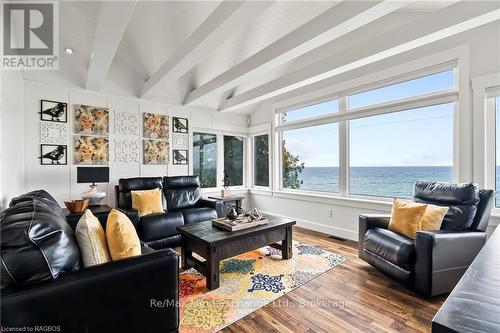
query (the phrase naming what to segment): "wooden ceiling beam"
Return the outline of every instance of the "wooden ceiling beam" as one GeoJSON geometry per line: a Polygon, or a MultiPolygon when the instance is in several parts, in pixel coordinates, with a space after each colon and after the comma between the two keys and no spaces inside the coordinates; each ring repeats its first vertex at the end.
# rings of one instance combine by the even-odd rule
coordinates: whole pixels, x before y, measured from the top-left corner
{"type": "Polygon", "coordinates": [[[264,74],[270,69],[280,65],[336,39],[407,5],[411,1],[384,1],[344,1],[319,15],[253,55],[189,93],[184,104],[191,104],[207,95],[225,91],[260,74],[264,74]]]}
{"type": "Polygon", "coordinates": [[[460,7],[456,6],[446,15],[440,12],[434,14],[430,17],[411,25],[404,33],[395,33],[388,36],[382,36],[371,41],[369,45],[364,44],[295,71],[230,98],[223,102],[219,111],[226,112],[233,111],[241,108],[294,90],[382,60],[458,34],[495,21],[500,20],[500,13],[499,4],[491,3],[489,8],[470,7],[471,4],[466,3],[468,7],[460,7]]]}
{"type": "Polygon", "coordinates": [[[134,11],[136,5],[136,1],[122,1],[118,2],[108,1],[104,1],[100,10],[94,41],[92,52],[90,58],[87,76],[86,88],[92,90],[100,90],[103,82],[106,78],[125,31],[134,11]]]}
{"type": "Polygon", "coordinates": [[[195,66],[222,43],[240,29],[253,20],[257,16],[271,5],[275,1],[232,1],[228,0],[222,2],[202,23],[175,51],[144,84],[141,94],[141,98],[145,96],[149,93],[164,80],[176,80],[195,66]]]}

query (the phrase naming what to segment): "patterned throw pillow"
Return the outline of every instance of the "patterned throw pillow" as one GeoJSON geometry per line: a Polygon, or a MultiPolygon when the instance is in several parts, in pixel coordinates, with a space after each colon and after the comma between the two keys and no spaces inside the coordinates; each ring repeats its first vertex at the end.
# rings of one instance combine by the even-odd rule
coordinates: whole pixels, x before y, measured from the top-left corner
{"type": "Polygon", "coordinates": [[[104,230],[97,218],[93,215],[91,211],[87,209],[80,219],[75,229],[76,237],[79,246],[84,267],[88,267],[104,263],[111,261],[108,249],[104,230]]]}

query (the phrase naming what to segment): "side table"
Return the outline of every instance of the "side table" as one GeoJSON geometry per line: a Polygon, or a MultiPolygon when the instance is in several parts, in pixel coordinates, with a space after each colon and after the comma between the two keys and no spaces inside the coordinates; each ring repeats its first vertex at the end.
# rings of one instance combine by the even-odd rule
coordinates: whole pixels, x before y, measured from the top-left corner
{"type": "MultiPolygon", "coordinates": [[[[98,219],[101,223],[104,229],[106,225],[107,218],[112,209],[109,205],[99,205],[97,206],[88,206],[88,208],[98,219]]],[[[66,207],[62,210],[66,217],[67,223],[71,226],[74,231],[77,224],[83,213],[71,213],[66,207]]]]}
{"type": "Polygon", "coordinates": [[[238,209],[242,207],[242,201],[245,197],[243,196],[234,195],[234,196],[225,197],[217,196],[211,196],[207,197],[210,199],[214,199],[219,200],[223,202],[223,211],[224,215],[226,213],[228,208],[233,207],[237,208],[238,209]]]}

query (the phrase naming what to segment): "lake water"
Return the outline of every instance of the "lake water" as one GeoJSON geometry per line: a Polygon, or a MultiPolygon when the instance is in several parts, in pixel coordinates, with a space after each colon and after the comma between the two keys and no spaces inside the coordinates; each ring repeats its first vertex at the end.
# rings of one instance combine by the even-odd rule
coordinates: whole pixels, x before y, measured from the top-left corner
{"type": "MultiPolygon", "coordinates": [[[[350,168],[350,194],[393,197],[412,198],[413,184],[418,180],[431,180],[447,182],[452,182],[452,166],[439,166],[409,167],[406,166],[402,167],[354,167],[350,168]]],[[[306,190],[328,192],[339,192],[339,171],[337,167],[305,167],[300,177],[303,183],[299,189],[306,190]]],[[[500,167],[497,167],[496,187],[500,189],[500,167]]],[[[496,199],[496,207],[500,206],[500,196],[497,192],[496,199]]]]}
{"type": "MultiPolygon", "coordinates": [[[[434,180],[448,182],[452,182],[452,167],[444,166],[432,167],[354,167],[350,168],[350,194],[396,197],[411,198],[414,184],[416,180],[434,180]]],[[[328,192],[339,192],[339,171],[337,167],[305,167],[300,177],[302,183],[299,189],[328,192]]]]}

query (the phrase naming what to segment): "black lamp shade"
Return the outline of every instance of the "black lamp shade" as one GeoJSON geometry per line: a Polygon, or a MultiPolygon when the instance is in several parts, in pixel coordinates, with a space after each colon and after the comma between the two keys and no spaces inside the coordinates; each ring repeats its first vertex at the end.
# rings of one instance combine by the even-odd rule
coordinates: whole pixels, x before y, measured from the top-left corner
{"type": "Polygon", "coordinates": [[[109,167],[77,167],[77,183],[105,183],[109,182],[109,167]]]}

